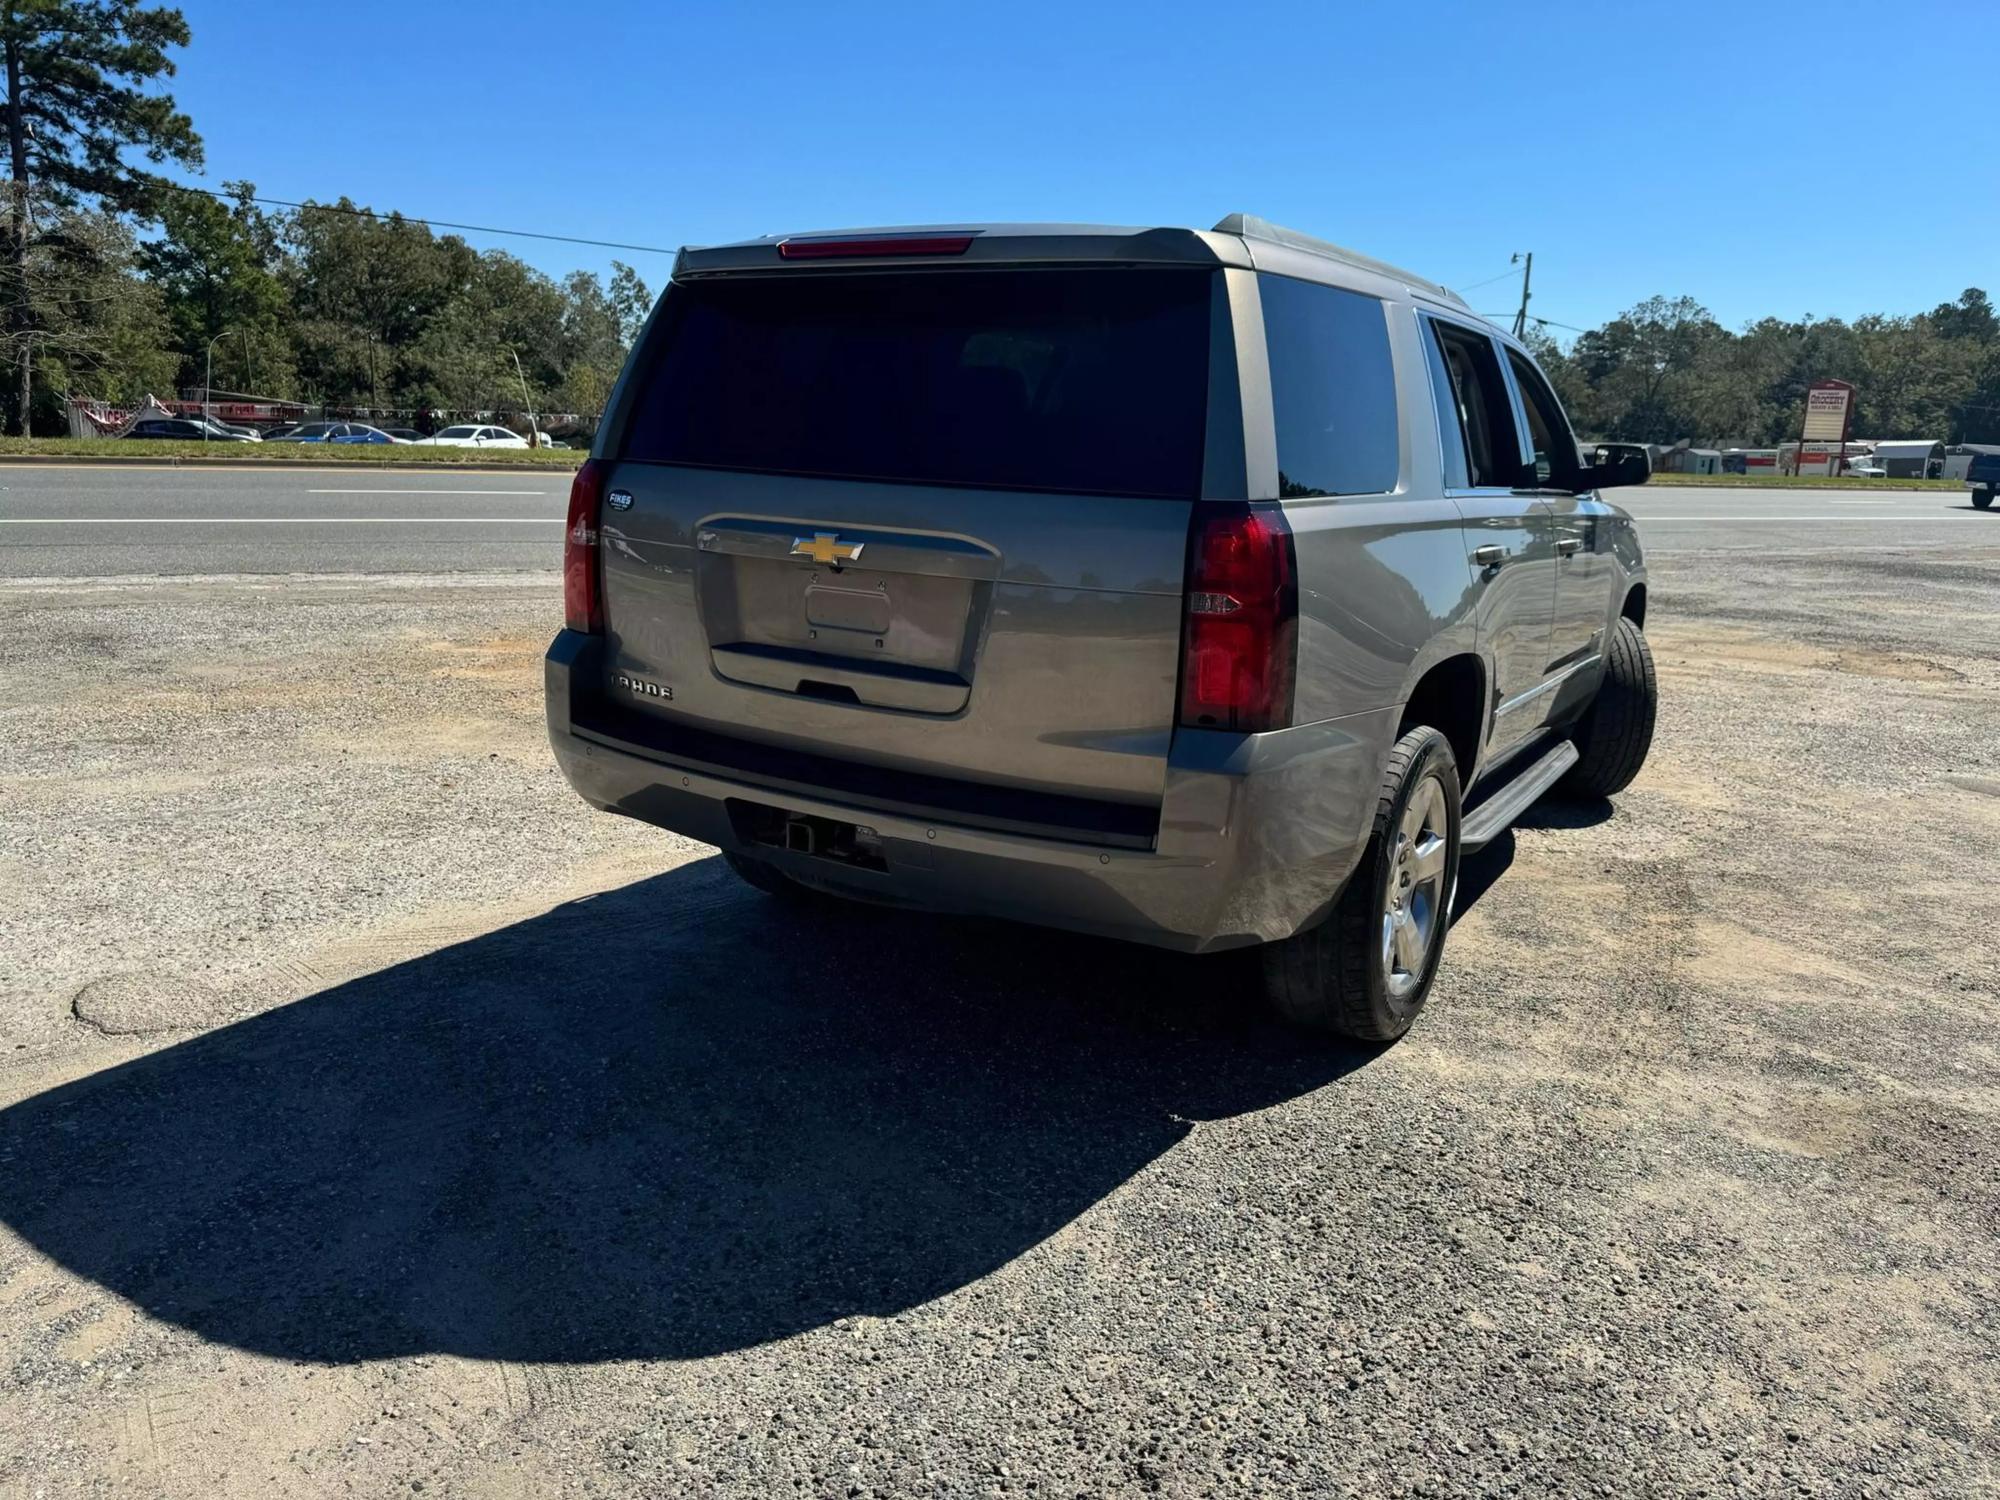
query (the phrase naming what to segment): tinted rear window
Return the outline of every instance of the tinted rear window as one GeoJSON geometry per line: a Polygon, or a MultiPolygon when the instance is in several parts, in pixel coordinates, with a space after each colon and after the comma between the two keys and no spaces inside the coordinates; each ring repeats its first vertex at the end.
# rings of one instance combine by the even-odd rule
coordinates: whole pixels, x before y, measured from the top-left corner
{"type": "Polygon", "coordinates": [[[1399,473],[1399,419],[1384,304],[1374,298],[1314,283],[1265,274],[1259,280],[1271,375],[1281,496],[1296,497],[1378,493],[1394,489],[1399,473]]]}
{"type": "Polygon", "coordinates": [[[646,355],[653,363],[626,431],[625,458],[730,469],[900,482],[1189,498],[1199,493],[1205,425],[1210,282],[1207,272],[1117,268],[753,277],[675,284],[646,355]]]}

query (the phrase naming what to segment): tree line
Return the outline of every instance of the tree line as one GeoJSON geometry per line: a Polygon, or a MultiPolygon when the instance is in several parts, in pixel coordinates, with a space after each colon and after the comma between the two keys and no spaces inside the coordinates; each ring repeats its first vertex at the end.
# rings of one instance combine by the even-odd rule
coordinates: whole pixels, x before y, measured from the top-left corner
{"type": "Polygon", "coordinates": [[[10,431],[20,432],[22,408],[36,433],[67,431],[66,397],[82,395],[129,407],[149,394],[168,398],[212,379],[213,389],[344,409],[464,412],[499,409],[594,414],[600,411],[650,305],[651,293],[632,268],[616,262],[609,281],[580,270],[558,282],[504,252],[483,251],[398,216],[372,217],[347,202],[269,214],[255,205],[250,183],[236,183],[227,202],[185,191],[159,190],[150,203],[151,233],[137,235],[129,219],[107,211],[63,209],[38,215],[22,278],[33,315],[12,351],[25,383],[8,394],[10,431]]]}
{"type": "Polygon", "coordinates": [[[1912,316],[1870,315],[1853,320],[1763,318],[1738,331],[1728,330],[1694,299],[1653,297],[1561,348],[1543,332],[1530,337],[1580,436],[1641,442],[1772,446],[1799,438],[1807,388],[1813,381],[1835,377],[1856,385],[1853,433],[1871,438],[2000,443],[2000,321],[1985,291],[1971,287],[1956,300],[1912,316]]]}

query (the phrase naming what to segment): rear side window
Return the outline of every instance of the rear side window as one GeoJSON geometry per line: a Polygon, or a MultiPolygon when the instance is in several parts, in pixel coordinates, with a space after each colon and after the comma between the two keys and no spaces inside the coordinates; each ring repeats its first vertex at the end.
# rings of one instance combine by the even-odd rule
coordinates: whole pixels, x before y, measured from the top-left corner
{"type": "Polygon", "coordinates": [[[853,479],[1062,492],[1189,498],[1199,494],[1205,426],[1211,272],[1124,267],[737,277],[674,284],[642,361],[650,365],[625,433],[624,457],[641,461],[853,479]]]}
{"type": "Polygon", "coordinates": [[[1286,498],[1379,493],[1395,488],[1400,470],[1399,419],[1384,304],[1374,298],[1313,283],[1264,274],[1259,280],[1272,387],[1281,496],[1286,498]]]}
{"type": "MultiPolygon", "coordinates": [[[[1449,402],[1457,418],[1468,480],[1473,487],[1512,488],[1523,471],[1512,409],[1492,338],[1458,326],[1434,321],[1430,326],[1438,346],[1448,390],[1440,393],[1441,402],[1449,402]]],[[[1457,464],[1447,455],[1447,473],[1457,470],[1457,464]]]]}

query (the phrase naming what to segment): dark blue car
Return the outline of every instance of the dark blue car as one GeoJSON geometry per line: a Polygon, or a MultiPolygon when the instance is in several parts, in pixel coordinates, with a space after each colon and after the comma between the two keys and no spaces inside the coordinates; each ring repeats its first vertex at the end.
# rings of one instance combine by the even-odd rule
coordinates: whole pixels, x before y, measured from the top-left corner
{"type": "Polygon", "coordinates": [[[1967,477],[1973,506],[1984,511],[1993,505],[1996,493],[2000,493],[2000,453],[1974,455],[1968,469],[1967,477]]]}
{"type": "Polygon", "coordinates": [[[344,430],[332,436],[329,441],[338,444],[393,444],[403,441],[380,429],[366,424],[349,423],[344,425],[344,430]]]}

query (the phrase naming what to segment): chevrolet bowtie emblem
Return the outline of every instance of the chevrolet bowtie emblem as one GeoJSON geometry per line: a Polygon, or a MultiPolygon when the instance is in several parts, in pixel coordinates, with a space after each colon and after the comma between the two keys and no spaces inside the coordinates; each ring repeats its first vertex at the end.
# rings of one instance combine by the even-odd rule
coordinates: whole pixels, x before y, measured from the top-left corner
{"type": "Polygon", "coordinates": [[[822,565],[838,566],[842,562],[859,561],[865,543],[842,543],[835,533],[817,533],[811,537],[796,537],[791,548],[791,555],[807,557],[822,565]]]}

